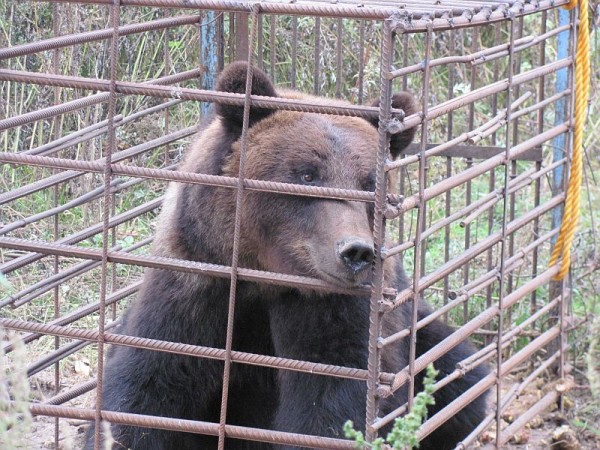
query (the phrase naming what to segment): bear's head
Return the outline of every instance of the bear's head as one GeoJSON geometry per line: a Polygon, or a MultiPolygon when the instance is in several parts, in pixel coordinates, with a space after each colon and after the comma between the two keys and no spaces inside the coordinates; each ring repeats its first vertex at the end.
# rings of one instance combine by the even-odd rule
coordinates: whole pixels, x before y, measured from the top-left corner
{"type": "MultiPolygon", "coordinates": [[[[373,257],[373,203],[349,201],[245,190],[241,218],[240,266],[262,270],[314,277],[345,287],[364,283],[370,275],[373,257]]],[[[378,119],[369,120],[353,117],[264,109],[252,107],[250,111],[244,171],[245,178],[296,184],[370,191],[374,191],[378,142],[378,119]]],[[[216,109],[218,133],[228,135],[226,153],[219,157],[219,174],[237,178],[240,164],[243,106],[216,104],[216,109]]],[[[217,189],[221,196],[228,196],[227,218],[219,213],[226,198],[205,197],[196,200],[206,202],[213,212],[214,229],[220,221],[219,236],[214,235],[213,241],[232,237],[235,189],[217,189]]],[[[217,83],[217,91],[245,93],[247,63],[234,63],[224,70],[217,83]]],[[[253,67],[252,95],[306,99],[311,97],[295,92],[278,92],[265,74],[253,67]]],[[[395,159],[414,138],[414,128],[392,136],[389,159],[395,159]]],[[[394,95],[392,106],[411,114],[417,109],[411,94],[402,92],[394,95]]],[[[209,143],[204,143],[204,150],[208,152],[209,143]]],[[[346,103],[331,101],[332,105],[346,103]]],[[[221,246],[227,252],[230,246],[221,246]]]]}

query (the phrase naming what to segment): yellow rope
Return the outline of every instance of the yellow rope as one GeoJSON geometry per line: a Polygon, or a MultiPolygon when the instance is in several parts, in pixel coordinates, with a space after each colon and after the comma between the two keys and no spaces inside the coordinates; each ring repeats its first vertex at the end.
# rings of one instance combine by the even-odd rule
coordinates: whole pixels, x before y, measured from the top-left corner
{"type": "Polygon", "coordinates": [[[571,10],[579,4],[579,27],[575,65],[575,101],[574,130],[572,159],[562,222],[557,240],[551,256],[550,265],[554,265],[562,255],[560,271],[553,279],[562,280],[568,272],[571,261],[571,247],[579,219],[580,207],[580,196],[583,173],[583,132],[586,118],[591,71],[590,67],[589,48],[588,0],[572,0],[564,7],[571,10]]]}

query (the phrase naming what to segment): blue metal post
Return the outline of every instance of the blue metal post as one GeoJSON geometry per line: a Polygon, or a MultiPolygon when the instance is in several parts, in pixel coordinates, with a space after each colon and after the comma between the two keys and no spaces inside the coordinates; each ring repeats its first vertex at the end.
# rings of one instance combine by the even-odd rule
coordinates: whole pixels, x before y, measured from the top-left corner
{"type": "MultiPolygon", "coordinates": [[[[201,89],[213,89],[218,68],[218,43],[216,13],[213,11],[205,11],[203,15],[203,21],[200,28],[200,35],[201,55],[200,53],[202,71],[201,84],[201,89]]],[[[210,104],[206,102],[201,102],[201,112],[203,118],[209,113],[210,104]]]]}
{"type": "MultiPolygon", "coordinates": [[[[569,104],[571,101],[571,97],[567,98],[563,97],[556,102],[555,126],[566,122],[569,111],[569,104]]],[[[561,134],[553,139],[553,160],[557,161],[565,157],[567,153],[567,134],[561,134]]],[[[566,30],[558,35],[557,52],[557,56],[559,60],[568,57],[571,34],[570,30],[566,30]]],[[[565,68],[558,71],[556,76],[555,89],[556,93],[564,92],[568,88],[569,78],[569,68],[565,68]]],[[[564,185],[564,165],[559,165],[553,172],[553,190],[556,192],[563,189],[564,185]]],[[[569,11],[561,8],[559,11],[559,26],[568,25],[571,20],[571,15],[569,11]]],[[[559,226],[562,220],[563,208],[559,207],[554,209],[553,218],[553,228],[559,226]]]]}

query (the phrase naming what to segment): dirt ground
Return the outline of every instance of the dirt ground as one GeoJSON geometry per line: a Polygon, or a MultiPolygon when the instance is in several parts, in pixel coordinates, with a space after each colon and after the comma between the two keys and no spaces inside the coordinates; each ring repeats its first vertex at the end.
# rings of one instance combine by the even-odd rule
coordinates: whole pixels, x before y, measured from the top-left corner
{"type": "MultiPolygon", "coordinates": [[[[585,379],[580,376],[575,378],[570,391],[566,394],[564,402],[564,413],[556,409],[535,418],[503,447],[510,450],[600,450],[600,401],[592,401],[590,390],[585,379]]],[[[54,449],[55,419],[47,417],[34,417],[31,434],[23,439],[24,448],[34,450],[45,450],[54,449]]],[[[59,419],[60,431],[59,450],[77,450],[82,448],[87,423],[83,421],[64,419],[59,419]]],[[[508,422],[518,416],[541,397],[547,388],[546,384],[542,379],[537,384],[533,383],[511,406],[503,416],[508,422]]],[[[31,378],[31,393],[40,402],[55,395],[53,376],[44,372],[31,378]]],[[[71,375],[63,377],[62,391],[88,380],[92,374],[76,361],[70,361],[67,370],[71,375]]],[[[91,408],[94,403],[94,390],[65,404],[71,406],[91,408]]],[[[487,450],[494,449],[493,443],[494,429],[492,428],[483,434],[481,441],[472,447],[487,450]]],[[[510,389],[511,383],[506,383],[505,389],[510,389]]]]}

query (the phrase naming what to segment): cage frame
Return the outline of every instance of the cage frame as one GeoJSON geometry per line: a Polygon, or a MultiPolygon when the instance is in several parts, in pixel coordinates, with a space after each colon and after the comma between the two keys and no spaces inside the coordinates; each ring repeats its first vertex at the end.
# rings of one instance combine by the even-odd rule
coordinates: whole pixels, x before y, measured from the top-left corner
{"type": "MultiPolygon", "coordinates": [[[[426,202],[498,166],[508,166],[517,159],[540,161],[541,144],[562,135],[570,137],[571,123],[568,119],[545,131],[540,112],[545,106],[573,98],[572,74],[569,90],[541,100],[526,112],[538,111],[538,136],[513,146],[509,137],[501,153],[495,147],[460,150],[455,139],[434,147],[426,139],[429,122],[494,93],[508,93],[504,113],[484,125],[494,127],[504,122],[508,137],[511,125],[524,111],[512,112],[523,100],[513,97],[513,88],[564,69],[573,70],[572,56],[518,74],[509,71],[508,81],[486,86],[433,107],[428,104],[428,76],[435,63],[427,52],[424,64],[393,69],[394,42],[411,33],[426,33],[430,52],[433,32],[507,21],[511,24],[510,44],[483,57],[507,52],[510,67],[520,51],[515,24],[517,17],[554,10],[569,1],[484,1],[480,7],[468,8],[459,0],[438,6],[436,2],[407,1],[402,9],[385,0],[370,3],[302,1],[290,3],[271,1],[252,3],[216,0],[48,0],[44,2],[106,5],[110,11],[112,28],[62,37],[55,38],[0,50],[0,61],[100,39],[110,39],[111,80],[95,80],[78,77],[0,69],[0,80],[64,88],[91,89],[101,93],[0,121],[0,131],[65,114],[93,104],[108,102],[108,119],[66,138],[57,135],[47,145],[21,153],[0,152],[0,162],[60,169],[58,175],[0,195],[0,205],[87,173],[103,174],[105,187],[93,195],[104,197],[103,222],[52,244],[2,236],[12,230],[0,228],[0,247],[36,253],[1,265],[3,270],[13,271],[47,255],[77,257],[91,265],[100,263],[102,278],[98,303],[44,325],[0,317],[0,324],[7,329],[26,332],[25,342],[41,334],[97,343],[99,359],[96,407],[92,410],[58,405],[95,387],[92,381],[40,404],[29,405],[33,414],[97,421],[96,430],[102,421],[217,435],[222,450],[225,437],[272,441],[315,448],[354,448],[352,441],[241,427],[225,423],[228,371],[232,362],[363,380],[367,382],[366,440],[372,441],[380,429],[410,406],[414,393],[414,375],[424,369],[429,362],[497,316],[501,322],[504,310],[558,274],[558,264],[548,268],[515,290],[504,294],[511,270],[530,251],[537,257],[537,246],[555,237],[557,228],[543,235],[520,253],[508,250],[510,237],[519,228],[557,208],[564,202],[564,186],[549,200],[521,217],[509,219],[512,186],[516,189],[523,180],[512,181],[508,170],[504,171],[502,232],[470,247],[460,256],[423,278],[424,237],[434,233],[425,224],[426,202]],[[129,219],[158,206],[160,198],[130,212],[115,216],[110,210],[116,176],[134,177],[131,181],[153,179],[213,185],[237,190],[238,211],[245,191],[252,190],[375,203],[375,261],[373,287],[369,292],[371,308],[368,369],[354,369],[232,351],[233,315],[237,279],[324,290],[333,288],[319,279],[243,269],[234,257],[231,267],[131,254],[131,249],[110,248],[110,230],[129,219]],[[139,83],[120,81],[117,74],[118,38],[134,33],[200,23],[201,15],[158,19],[143,24],[119,25],[120,8],[140,6],[182,8],[249,15],[252,26],[247,43],[246,59],[252,64],[260,20],[266,14],[378,20],[383,22],[380,108],[358,105],[344,108],[313,100],[288,100],[170,86],[182,81],[202,77],[202,68],[139,83]],[[195,133],[193,126],[126,150],[117,149],[116,128],[126,119],[117,115],[116,100],[122,95],[146,95],[167,100],[151,113],[185,100],[244,105],[245,117],[243,136],[247,133],[249,105],[275,109],[380,118],[377,182],[375,192],[303,186],[244,178],[243,169],[237,178],[131,166],[119,162],[195,133]],[[117,263],[178,270],[231,279],[226,349],[217,349],[124,336],[108,331],[115,325],[107,320],[107,307],[132,293],[139,285],[108,293],[109,264],[117,263]],[[223,360],[225,364],[222,421],[217,424],[104,411],[101,405],[103,352],[106,344],[124,345],[223,360]],[[420,325],[414,312],[412,328],[382,340],[378,331],[381,315],[421,296],[423,291],[498,243],[502,250],[499,269],[480,280],[468,280],[453,300],[466,300],[476,290],[484,289],[498,277],[501,300],[463,326],[449,342],[445,341],[420,358],[415,358],[416,332],[420,325]],[[422,111],[408,116],[391,108],[392,81],[413,71],[424,73],[422,111]],[[414,251],[413,286],[397,293],[384,286],[383,260],[413,247],[414,251]],[[434,155],[484,159],[461,173],[425,189],[426,159],[434,155]],[[107,156],[95,162],[46,156],[102,130],[108,137],[107,156]],[[416,240],[386,249],[384,222],[417,208],[416,240]],[[396,375],[379,371],[380,348],[405,336],[411,340],[409,367],[396,375]],[[405,198],[386,192],[386,173],[413,162],[418,164],[419,192],[405,198]],[[421,127],[421,143],[410,148],[408,157],[393,163],[386,162],[390,135],[412,127],[421,127]],[[377,399],[389,395],[409,382],[409,403],[383,418],[377,416],[377,399]],[[93,309],[100,314],[98,331],[76,329],[65,326],[93,309]],[[102,250],[87,249],[74,245],[100,229],[103,239],[102,250]]],[[[560,345],[534,373],[538,374],[558,360],[561,378],[566,372],[568,285],[566,281],[542,311],[559,308],[558,323],[503,363],[503,345],[495,346],[500,376],[491,374],[425,424],[418,434],[422,439],[466,401],[496,385],[498,408],[459,447],[473,442],[483,429],[496,422],[498,446],[503,444],[511,433],[525,425],[527,419],[560,399],[557,391],[549,392],[518,421],[501,430],[501,410],[534,379],[530,376],[507,396],[501,394],[502,376],[557,338],[560,345]]],[[[548,36],[570,31],[570,47],[575,48],[575,18],[571,14],[571,22],[542,35],[548,36]]],[[[538,179],[560,167],[568,167],[568,155],[535,172],[538,179]]],[[[449,306],[432,313],[428,321],[447,313],[449,306]]],[[[239,241],[239,219],[233,238],[235,254],[239,241]]],[[[74,203],[51,210],[49,216],[56,216],[74,203]]],[[[1,307],[20,305],[17,298],[0,303],[1,307]]],[[[507,340],[500,322],[496,341],[507,340]]],[[[448,218],[435,226],[440,230],[454,221],[448,218]]],[[[458,377],[467,365],[448,377],[458,377]]],[[[467,142],[478,135],[459,137],[467,142]]]]}

